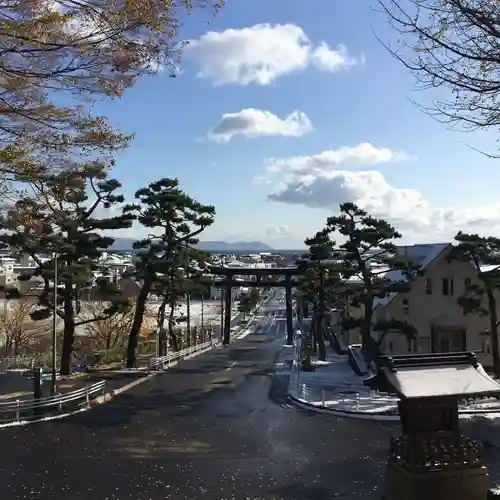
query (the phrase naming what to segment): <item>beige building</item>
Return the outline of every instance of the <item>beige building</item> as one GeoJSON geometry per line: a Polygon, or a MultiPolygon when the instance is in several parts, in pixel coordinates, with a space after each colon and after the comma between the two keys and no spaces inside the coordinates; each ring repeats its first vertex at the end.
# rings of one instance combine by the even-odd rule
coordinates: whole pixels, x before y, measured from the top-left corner
{"type": "Polygon", "coordinates": [[[417,334],[416,340],[409,340],[399,332],[388,332],[382,344],[383,350],[388,354],[399,354],[413,352],[446,352],[470,350],[477,352],[478,360],[486,366],[492,366],[490,341],[486,333],[489,329],[489,317],[479,317],[474,314],[465,314],[456,301],[463,293],[467,285],[477,280],[475,269],[472,264],[449,260],[448,257],[452,244],[429,244],[400,247],[400,251],[409,257],[420,261],[425,276],[416,278],[409,293],[395,294],[378,300],[374,308],[374,321],[387,321],[393,319],[406,322],[415,327],[417,334]]]}

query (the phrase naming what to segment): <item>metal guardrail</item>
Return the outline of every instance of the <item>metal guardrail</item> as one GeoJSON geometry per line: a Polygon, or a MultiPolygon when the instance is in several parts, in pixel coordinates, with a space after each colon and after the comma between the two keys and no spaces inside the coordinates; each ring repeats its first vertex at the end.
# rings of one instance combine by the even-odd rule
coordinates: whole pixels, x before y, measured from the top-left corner
{"type": "Polygon", "coordinates": [[[104,395],[106,381],[100,381],[90,386],[74,391],[55,395],[43,398],[27,400],[19,400],[0,403],[0,423],[6,423],[27,420],[39,417],[46,416],[53,411],[58,412],[62,412],[64,407],[70,405],[73,409],[76,407],[84,407],[88,406],[95,395],[99,393],[104,395]]]}
{"type": "Polygon", "coordinates": [[[200,351],[216,346],[218,344],[215,342],[209,341],[204,343],[200,344],[184,349],[180,351],[172,352],[164,356],[158,358],[154,358],[150,359],[149,366],[149,370],[154,370],[163,369],[171,363],[178,361],[185,358],[185,357],[200,351]]]}
{"type": "MultiPolygon", "coordinates": [[[[297,389],[297,399],[322,408],[336,411],[369,413],[375,415],[399,415],[398,403],[399,399],[396,396],[366,389],[348,383],[333,387],[326,387],[313,386],[309,384],[299,383],[297,389]]],[[[477,399],[461,400],[459,404],[459,414],[475,414],[500,413],[500,402],[495,398],[481,398],[477,399]]]]}
{"type": "Polygon", "coordinates": [[[5,357],[0,359],[0,373],[5,372],[9,370],[29,370],[33,369],[36,364],[36,359],[32,357],[5,357]]]}
{"type": "Polygon", "coordinates": [[[370,408],[369,413],[398,415],[398,398],[386,394],[376,393],[374,391],[366,390],[352,384],[347,384],[328,388],[313,386],[306,384],[299,384],[297,390],[297,397],[298,399],[322,408],[338,411],[349,412],[367,412],[366,405],[370,408]]]}

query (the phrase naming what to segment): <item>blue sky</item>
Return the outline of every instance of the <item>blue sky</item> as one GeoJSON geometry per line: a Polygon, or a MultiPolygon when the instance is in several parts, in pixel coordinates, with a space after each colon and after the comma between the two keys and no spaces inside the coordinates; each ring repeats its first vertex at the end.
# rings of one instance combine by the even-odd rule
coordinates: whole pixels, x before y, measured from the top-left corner
{"type": "Polygon", "coordinates": [[[377,215],[387,217],[401,229],[407,242],[447,240],[459,229],[494,232],[500,209],[496,187],[499,177],[497,161],[487,159],[467,145],[494,152],[496,144],[492,133],[457,133],[418,110],[410,101],[428,102],[430,94],[412,91],[414,77],[379,44],[373,33],[389,43],[397,37],[381,15],[372,11],[368,2],[317,0],[308,3],[303,0],[227,0],[227,6],[214,18],[203,12],[187,18],[180,37],[192,40],[181,62],[183,73],[173,80],[165,73],[143,78],[119,101],[98,103],[95,111],[107,115],[122,131],[137,133],[132,146],[119,156],[114,175],[122,181],[128,195],[147,183],[161,177],[178,177],[183,188],[199,201],[215,205],[218,219],[202,239],[262,240],[278,248],[300,247],[304,238],[314,233],[342,201],[355,201],[377,215]]]}

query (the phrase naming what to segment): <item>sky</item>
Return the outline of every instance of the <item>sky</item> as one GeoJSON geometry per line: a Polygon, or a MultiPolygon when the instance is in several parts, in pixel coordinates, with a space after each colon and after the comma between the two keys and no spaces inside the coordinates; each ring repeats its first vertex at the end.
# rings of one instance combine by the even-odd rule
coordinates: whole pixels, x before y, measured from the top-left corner
{"type": "MultiPolygon", "coordinates": [[[[428,104],[432,96],[428,92],[415,90],[413,74],[389,54],[376,37],[391,45],[398,37],[383,15],[373,10],[374,2],[345,0],[251,0],[230,0],[215,18],[202,11],[186,18],[179,38],[189,40],[180,63],[182,71],[175,79],[165,72],[141,78],[120,100],[97,103],[96,112],[104,114],[124,132],[136,132],[132,146],[119,155],[113,175],[123,183],[126,196],[131,197],[137,189],[161,177],[177,177],[183,189],[200,202],[216,206],[216,223],[201,236],[205,240],[260,240],[278,249],[303,247],[303,241],[321,228],[342,202],[353,201],[376,216],[388,219],[402,232],[404,243],[450,241],[458,230],[500,235],[499,160],[492,160],[473,149],[494,152],[498,146],[493,132],[460,133],[426,115],[413,103],[428,104]]],[[[134,227],[126,236],[142,236],[139,228],[134,227]]]]}

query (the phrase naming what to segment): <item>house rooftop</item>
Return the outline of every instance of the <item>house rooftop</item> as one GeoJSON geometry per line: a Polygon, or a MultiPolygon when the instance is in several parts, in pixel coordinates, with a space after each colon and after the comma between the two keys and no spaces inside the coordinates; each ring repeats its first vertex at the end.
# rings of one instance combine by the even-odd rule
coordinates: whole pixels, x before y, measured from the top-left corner
{"type": "MultiPolygon", "coordinates": [[[[451,243],[436,243],[432,244],[422,244],[399,246],[397,248],[398,255],[403,256],[411,260],[420,265],[420,270],[423,271],[440,255],[448,248],[451,247],[451,243]]],[[[379,306],[386,306],[399,294],[393,293],[381,298],[376,298],[373,307],[374,309],[379,306]]],[[[406,279],[403,273],[398,270],[390,270],[383,277],[393,281],[405,281],[406,279]]]]}

